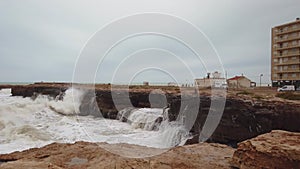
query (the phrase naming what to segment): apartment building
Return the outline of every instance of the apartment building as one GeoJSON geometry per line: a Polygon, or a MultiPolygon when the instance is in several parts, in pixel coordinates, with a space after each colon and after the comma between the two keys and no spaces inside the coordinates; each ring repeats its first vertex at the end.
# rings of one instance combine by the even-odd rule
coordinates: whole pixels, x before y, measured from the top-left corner
{"type": "Polygon", "coordinates": [[[296,87],[300,87],[300,20],[298,17],[295,21],[281,25],[272,28],[272,37],[271,70],[271,74],[272,86],[277,87],[285,85],[296,85],[296,87]]]}

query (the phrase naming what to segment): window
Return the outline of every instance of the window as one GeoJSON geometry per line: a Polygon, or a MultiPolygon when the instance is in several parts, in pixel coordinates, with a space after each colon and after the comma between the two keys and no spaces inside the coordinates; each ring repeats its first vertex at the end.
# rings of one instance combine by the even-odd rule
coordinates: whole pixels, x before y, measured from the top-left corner
{"type": "Polygon", "coordinates": [[[286,78],[288,77],[288,74],[283,74],[283,77],[286,78]]]}
{"type": "Polygon", "coordinates": [[[290,36],[294,37],[297,37],[297,33],[294,33],[290,36]]]}
{"type": "Polygon", "coordinates": [[[296,73],[295,73],[291,75],[293,76],[291,77],[295,77],[293,78],[297,77],[296,73]]]}
{"type": "Polygon", "coordinates": [[[297,41],[292,41],[292,45],[297,45],[297,41]]]}
{"type": "Polygon", "coordinates": [[[296,24],[292,26],[293,29],[297,29],[298,25],[296,24]]]}
{"type": "Polygon", "coordinates": [[[293,58],[292,56],[292,60],[296,60],[298,58],[294,56],[293,58]]]}
{"type": "Polygon", "coordinates": [[[276,78],[279,76],[277,74],[273,74],[273,77],[276,78]]]}
{"type": "Polygon", "coordinates": [[[273,67],[274,70],[278,70],[278,67],[276,66],[273,67]]]}
{"type": "Polygon", "coordinates": [[[291,65],[291,69],[297,69],[297,65],[291,65]]]}
{"type": "Polygon", "coordinates": [[[274,62],[278,62],[278,59],[274,59],[274,62]]]}
{"type": "Polygon", "coordinates": [[[288,54],[288,50],[284,50],[283,53],[284,55],[288,54]]]}
{"type": "Polygon", "coordinates": [[[283,61],[283,62],[287,62],[288,60],[288,58],[284,58],[283,61]]]}
{"type": "Polygon", "coordinates": [[[283,69],[286,70],[288,69],[288,66],[284,66],[283,69]]]}
{"type": "Polygon", "coordinates": [[[298,49],[296,48],[294,48],[290,50],[294,53],[298,51],[298,49]]]}

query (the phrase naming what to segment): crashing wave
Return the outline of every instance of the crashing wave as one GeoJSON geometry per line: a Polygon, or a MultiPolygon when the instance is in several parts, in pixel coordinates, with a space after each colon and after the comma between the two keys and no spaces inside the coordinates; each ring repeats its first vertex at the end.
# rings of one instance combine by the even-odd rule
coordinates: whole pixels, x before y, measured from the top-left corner
{"type": "Polygon", "coordinates": [[[168,109],[141,108],[126,108],[118,112],[117,120],[129,123],[134,129],[138,129],[138,128],[149,131],[156,131],[156,138],[151,138],[154,139],[161,140],[161,147],[165,148],[184,145],[187,140],[191,138],[189,131],[185,127],[181,121],[174,121],[170,122],[168,116],[168,109]]]}
{"type": "Polygon", "coordinates": [[[157,130],[160,123],[161,123],[163,116],[163,109],[145,108],[126,108],[118,112],[117,119],[120,121],[129,123],[132,127],[136,129],[138,128],[150,131],[153,130],[157,130]]]}
{"type": "Polygon", "coordinates": [[[66,91],[63,95],[59,95],[55,100],[51,100],[48,104],[49,108],[54,111],[62,115],[76,115],[80,113],[80,112],[79,108],[83,97],[85,93],[85,92],[79,89],[71,88],[67,90],[66,91]]]}

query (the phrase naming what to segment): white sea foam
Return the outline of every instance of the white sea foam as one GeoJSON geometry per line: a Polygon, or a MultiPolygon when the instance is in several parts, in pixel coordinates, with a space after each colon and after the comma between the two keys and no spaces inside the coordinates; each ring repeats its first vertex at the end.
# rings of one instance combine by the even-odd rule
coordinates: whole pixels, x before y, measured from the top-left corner
{"type": "Polygon", "coordinates": [[[8,89],[0,89],[0,97],[4,97],[11,96],[11,89],[10,88],[8,89]]]}
{"type": "Polygon", "coordinates": [[[164,109],[150,108],[138,108],[140,109],[125,108],[119,112],[118,118],[122,121],[127,117],[126,121],[135,129],[141,129],[149,131],[153,130],[156,126],[157,131],[148,132],[146,136],[135,136],[135,140],[139,145],[150,146],[158,148],[168,148],[184,144],[190,136],[189,133],[181,123],[176,121],[169,122],[167,113],[165,115],[164,109]]]}
{"type": "Polygon", "coordinates": [[[71,89],[67,90],[63,101],[51,100],[46,96],[38,96],[34,101],[30,98],[14,97],[10,97],[10,90],[2,90],[0,92],[0,154],[23,150],[34,147],[40,147],[53,142],[63,142],[72,143],[76,141],[104,142],[113,143],[127,143],[159,148],[167,148],[178,145],[183,144],[188,136],[188,133],[179,123],[164,121],[158,126],[158,131],[150,131],[153,126],[155,121],[158,117],[162,117],[163,109],[137,109],[130,114],[128,118],[131,123],[127,123],[116,120],[97,118],[90,116],[64,116],[67,115],[74,115],[78,112],[80,100],[83,94],[82,91],[71,89]],[[78,97],[73,100],[72,93],[78,97]]]}
{"type": "Polygon", "coordinates": [[[130,114],[128,118],[128,119],[133,127],[136,128],[140,128],[146,130],[153,130],[153,129],[155,126],[156,121],[160,116],[162,119],[163,111],[164,110],[160,109],[140,108],[142,109],[137,109],[130,114]]]}

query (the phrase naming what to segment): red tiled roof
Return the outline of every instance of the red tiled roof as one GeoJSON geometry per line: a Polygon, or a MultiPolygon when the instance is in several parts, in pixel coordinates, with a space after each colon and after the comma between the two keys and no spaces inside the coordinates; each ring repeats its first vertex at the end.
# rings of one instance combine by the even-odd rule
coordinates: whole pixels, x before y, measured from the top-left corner
{"type": "Polygon", "coordinates": [[[236,76],[227,80],[237,80],[241,78],[245,78],[245,76],[236,76]]]}

